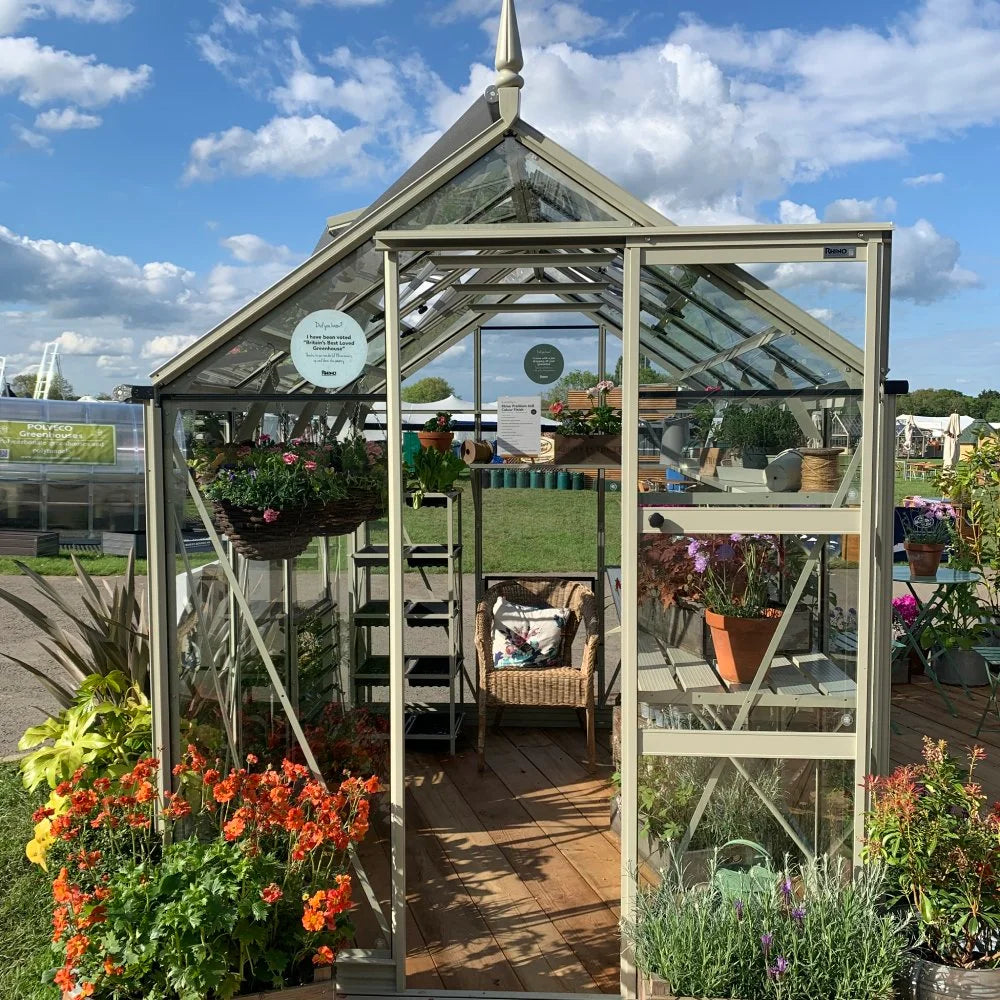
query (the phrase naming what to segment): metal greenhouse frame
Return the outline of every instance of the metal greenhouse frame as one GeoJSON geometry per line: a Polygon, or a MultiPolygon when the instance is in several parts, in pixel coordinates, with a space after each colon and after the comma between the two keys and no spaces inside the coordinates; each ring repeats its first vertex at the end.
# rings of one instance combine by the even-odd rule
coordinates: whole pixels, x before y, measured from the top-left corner
{"type": "MultiPolygon", "coordinates": [[[[372,405],[385,403],[388,461],[388,656],[390,907],[383,913],[361,862],[355,867],[379,927],[373,947],[344,953],[337,965],[339,990],[406,993],[406,831],[403,480],[401,382],[465,338],[477,338],[491,316],[523,313],[584,315],[622,342],[621,893],[623,919],[633,912],[639,863],[637,777],[641,757],[701,756],[717,761],[686,835],[687,846],[725,766],[758,759],[844,763],[854,788],[846,834],[856,854],[863,833],[864,775],[888,767],[890,625],[883,613],[891,593],[894,414],[887,355],[891,228],[887,225],[680,227],[667,220],[520,119],[521,57],[513,0],[503,0],[496,83],[413,167],[367,210],[330,220],[312,257],[154,373],[145,415],[154,743],[168,781],[188,724],[181,707],[192,691],[218,702],[228,744],[237,751],[241,673],[252,659],[271,706],[313,770],[320,772],[305,731],[295,626],[303,614],[335,619],[337,552],[323,542],[307,575],[293,558],[251,567],[216,529],[186,458],[198,416],[211,415],[231,443],[252,435],[266,414],[277,414],[293,437],[318,420],[335,432],[363,427],[372,405]],[[755,532],[820,539],[805,551],[786,604],[794,610],[810,581],[825,572],[825,538],[860,535],[857,653],[853,689],[817,686],[785,696],[766,680],[792,615],[784,615],[751,685],[710,695],[678,691],[672,675],[650,688],[636,586],[643,537],[718,532],[755,532]],[[859,411],[863,433],[837,488],[825,493],[725,492],[639,493],[639,358],[647,358],[676,383],[676,399],[777,399],[809,430],[814,412],[846,400],[859,411]],[[855,346],[752,274],[770,263],[835,268],[845,259],[865,271],[864,345],[855,346]],[[341,309],[359,321],[368,341],[368,361],[358,379],[339,390],[321,390],[299,375],[289,357],[292,331],[302,317],[319,308],[341,309]],[[186,560],[179,527],[185,510],[203,522],[219,563],[210,585],[186,560]],[[658,698],[707,718],[709,726],[640,727],[640,703],[658,698]],[[836,712],[836,723],[809,728],[793,721],[769,730],[754,722],[762,706],[794,721],[797,711],[836,712]]],[[[635,996],[635,968],[623,948],[620,993],[635,996]]],[[[768,809],[798,843],[796,829],[771,802],[768,809]]]]}

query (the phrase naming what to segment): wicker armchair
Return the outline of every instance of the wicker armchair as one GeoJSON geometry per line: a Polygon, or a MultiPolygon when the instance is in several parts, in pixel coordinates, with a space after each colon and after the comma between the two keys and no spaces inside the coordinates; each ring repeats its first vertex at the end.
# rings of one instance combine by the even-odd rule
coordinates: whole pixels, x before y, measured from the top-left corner
{"type": "Polygon", "coordinates": [[[595,595],[581,583],[546,580],[504,581],[488,589],[477,607],[475,637],[478,665],[479,705],[478,753],[480,770],[485,769],[485,745],[488,709],[492,706],[502,711],[505,706],[566,706],[585,711],[589,765],[595,766],[595,709],[594,672],[600,638],[598,628],[595,595]],[[559,667],[516,669],[494,669],[492,664],[493,608],[499,596],[512,603],[540,607],[567,607],[570,613],[564,632],[559,667]],[[572,665],[572,650],[574,639],[582,623],[587,634],[579,667],[572,665]]]}

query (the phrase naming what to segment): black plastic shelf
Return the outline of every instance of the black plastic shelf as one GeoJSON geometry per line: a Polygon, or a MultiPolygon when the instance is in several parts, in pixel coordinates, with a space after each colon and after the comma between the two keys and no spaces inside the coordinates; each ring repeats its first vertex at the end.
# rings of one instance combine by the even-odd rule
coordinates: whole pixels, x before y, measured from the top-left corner
{"type": "Polygon", "coordinates": [[[406,611],[406,621],[408,625],[415,627],[446,627],[454,615],[454,602],[449,600],[423,600],[411,602],[406,611]]]}
{"type": "Polygon", "coordinates": [[[449,740],[460,732],[464,721],[464,712],[455,712],[454,733],[450,727],[448,711],[436,711],[422,712],[408,712],[406,716],[405,736],[406,740],[434,741],[449,740]]]}
{"type": "Polygon", "coordinates": [[[389,685],[389,657],[385,655],[371,655],[359,663],[353,674],[353,680],[357,683],[384,686],[389,685]]]}
{"type": "MultiPolygon", "coordinates": [[[[405,673],[407,681],[415,686],[428,687],[446,687],[452,678],[450,657],[440,655],[419,655],[406,657],[405,673]]],[[[456,660],[456,674],[461,665],[462,657],[458,656],[456,660]]]]}
{"type": "Polygon", "coordinates": [[[355,622],[362,624],[388,626],[389,622],[389,601],[382,599],[375,599],[367,602],[356,609],[353,616],[355,622]]]}
{"type": "Polygon", "coordinates": [[[406,554],[406,559],[411,566],[447,566],[450,559],[457,559],[462,550],[461,544],[453,546],[450,555],[447,544],[418,543],[413,545],[406,554]]]}
{"type": "Polygon", "coordinates": [[[371,544],[354,552],[353,557],[355,561],[366,565],[379,566],[387,566],[389,561],[389,548],[387,544],[371,544]]]}

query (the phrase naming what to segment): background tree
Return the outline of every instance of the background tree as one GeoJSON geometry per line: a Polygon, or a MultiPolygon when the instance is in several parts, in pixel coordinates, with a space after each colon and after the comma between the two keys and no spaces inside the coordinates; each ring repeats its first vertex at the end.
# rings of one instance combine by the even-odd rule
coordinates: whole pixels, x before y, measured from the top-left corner
{"type": "Polygon", "coordinates": [[[967,395],[955,389],[948,388],[932,389],[916,389],[908,394],[899,397],[897,404],[897,413],[941,417],[948,416],[952,413],[990,421],[1000,421],[1000,391],[993,389],[982,390],[976,397],[967,395]]]}
{"type": "Polygon", "coordinates": [[[402,401],[410,403],[430,403],[444,399],[454,394],[454,388],[443,378],[436,376],[429,376],[403,387],[401,394],[402,401]]]}
{"type": "MultiPolygon", "coordinates": [[[[16,375],[9,380],[12,391],[19,397],[32,397],[34,392],[37,379],[37,373],[30,372],[16,375]]],[[[52,399],[67,400],[77,398],[73,386],[66,377],[60,374],[54,374],[48,398],[52,399]]]]}
{"type": "Polygon", "coordinates": [[[544,393],[542,399],[543,407],[547,408],[557,401],[563,403],[567,402],[567,393],[571,390],[586,390],[596,385],[599,380],[595,372],[584,370],[572,370],[564,375],[544,393]]]}
{"type": "MultiPolygon", "coordinates": [[[[670,377],[653,367],[653,363],[648,357],[640,355],[639,360],[639,385],[669,384],[673,381],[670,377]]],[[[619,357],[612,380],[618,385],[622,385],[623,360],[619,357]]]]}

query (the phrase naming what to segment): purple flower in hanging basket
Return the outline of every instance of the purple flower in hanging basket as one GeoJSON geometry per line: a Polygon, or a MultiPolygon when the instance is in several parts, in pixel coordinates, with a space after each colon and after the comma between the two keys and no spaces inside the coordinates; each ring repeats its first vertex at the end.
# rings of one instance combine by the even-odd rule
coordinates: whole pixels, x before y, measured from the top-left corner
{"type": "Polygon", "coordinates": [[[687,553],[690,558],[695,558],[703,545],[698,539],[691,539],[687,548],[687,553]]]}
{"type": "Polygon", "coordinates": [[[263,520],[269,524],[274,522],[280,517],[280,512],[271,508],[266,508],[263,513],[263,520]]]}
{"type": "Polygon", "coordinates": [[[742,541],[744,537],[742,533],[735,532],[730,534],[730,540],[733,542],[738,542],[742,541]]]}
{"type": "Polygon", "coordinates": [[[709,560],[708,561],[708,556],[703,553],[699,553],[694,560],[694,569],[696,573],[701,574],[705,573],[707,569],[709,560]]]}

